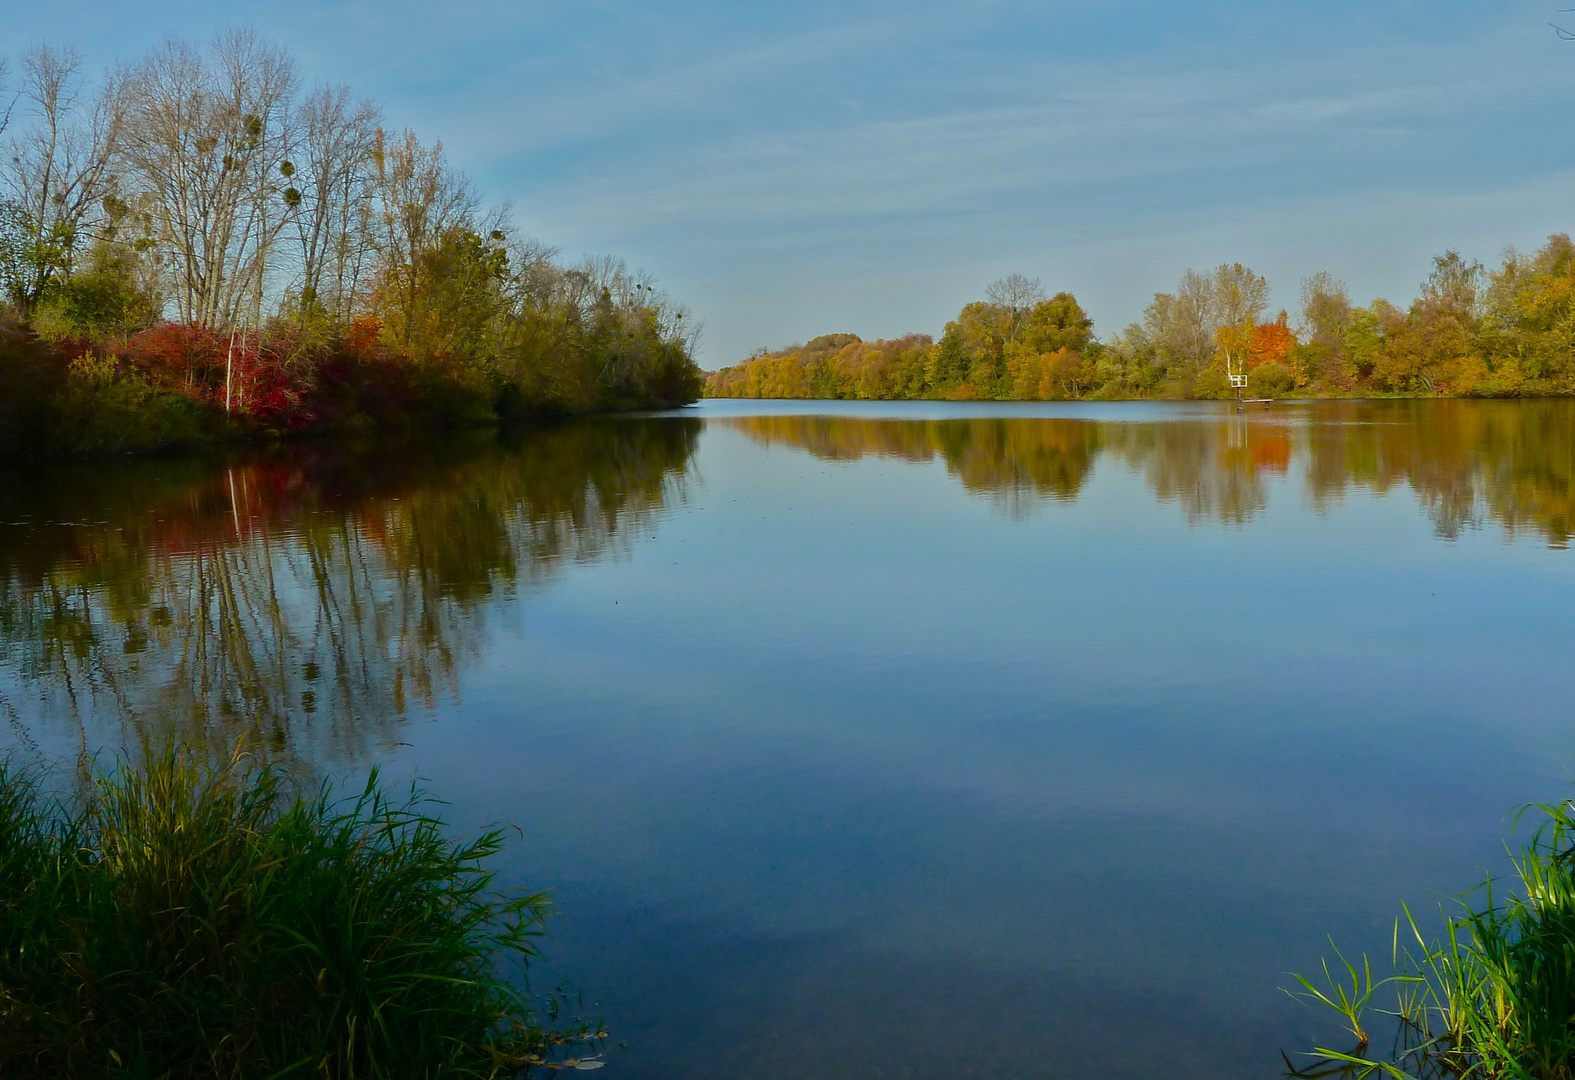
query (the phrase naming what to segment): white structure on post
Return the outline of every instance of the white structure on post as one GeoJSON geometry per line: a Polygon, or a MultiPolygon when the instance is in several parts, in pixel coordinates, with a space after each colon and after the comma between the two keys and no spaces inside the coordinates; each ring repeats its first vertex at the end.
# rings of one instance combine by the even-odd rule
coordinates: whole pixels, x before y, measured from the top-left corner
{"type": "Polygon", "coordinates": [[[1227,350],[1225,355],[1227,375],[1230,387],[1241,390],[1247,386],[1247,380],[1243,358],[1238,357],[1235,350],[1227,350]]]}

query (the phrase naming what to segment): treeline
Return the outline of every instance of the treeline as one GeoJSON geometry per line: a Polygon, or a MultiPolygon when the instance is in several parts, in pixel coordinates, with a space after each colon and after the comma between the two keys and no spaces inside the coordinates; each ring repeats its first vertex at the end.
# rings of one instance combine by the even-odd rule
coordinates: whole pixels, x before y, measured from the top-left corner
{"type": "Polygon", "coordinates": [[[303,86],[289,54],[249,31],[223,34],[206,50],[173,38],[137,61],[90,81],[72,49],[36,47],[1,72],[8,90],[0,115],[0,451],[77,451],[317,428],[473,423],[526,412],[560,412],[685,403],[700,395],[701,375],[693,360],[694,320],[642,278],[611,258],[569,265],[516,231],[505,208],[488,208],[437,145],[386,128],[378,108],[341,85],[303,86]]]}
{"type": "Polygon", "coordinates": [[[1575,245],[1561,233],[1529,257],[1511,250],[1493,271],[1450,252],[1437,258],[1417,297],[1404,310],[1381,298],[1364,307],[1354,305],[1344,284],[1323,271],[1302,282],[1296,318],[1284,309],[1269,317],[1267,280],[1238,263],[1184,274],[1174,293],[1157,293],[1141,321],[1103,340],[1094,338],[1091,321],[1068,292],[1047,298],[1039,282],[1016,275],[990,285],[985,300],[966,305],[937,341],[924,334],[870,343],[848,334],[826,335],[794,348],[758,354],[709,376],[705,393],[714,397],[1017,399],[1033,400],[1142,397],[1221,398],[1234,394],[1226,372],[1245,373],[1247,396],[1561,396],[1575,394],[1575,245]]]}

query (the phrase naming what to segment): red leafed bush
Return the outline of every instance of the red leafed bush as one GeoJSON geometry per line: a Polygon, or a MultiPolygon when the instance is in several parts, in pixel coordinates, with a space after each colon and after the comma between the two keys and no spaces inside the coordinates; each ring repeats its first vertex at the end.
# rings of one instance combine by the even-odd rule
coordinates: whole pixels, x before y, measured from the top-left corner
{"type": "Polygon", "coordinates": [[[272,429],[300,430],[310,425],[314,417],[303,402],[313,380],[313,365],[309,358],[292,363],[287,359],[289,353],[266,341],[260,348],[237,349],[231,391],[231,410],[272,429]]]}
{"type": "Polygon", "coordinates": [[[176,391],[198,401],[226,408],[231,415],[275,430],[299,430],[310,425],[313,414],[302,404],[312,384],[314,364],[312,357],[296,357],[296,343],[289,340],[259,340],[253,335],[232,336],[200,326],[166,323],[135,334],[126,344],[123,357],[131,368],[156,386],[176,391]]]}
{"type": "Polygon", "coordinates": [[[165,323],[138,333],[130,338],[125,347],[125,359],[154,385],[183,392],[200,399],[214,400],[216,390],[221,402],[229,339],[208,328],[195,325],[165,323]]]}

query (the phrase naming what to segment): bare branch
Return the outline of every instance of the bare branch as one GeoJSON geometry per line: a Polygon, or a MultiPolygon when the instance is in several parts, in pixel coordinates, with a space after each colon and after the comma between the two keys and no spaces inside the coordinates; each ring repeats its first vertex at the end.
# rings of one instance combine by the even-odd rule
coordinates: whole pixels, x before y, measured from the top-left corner
{"type": "Polygon", "coordinates": [[[170,38],[124,77],[128,102],[123,158],[128,171],[148,196],[162,240],[171,249],[173,291],[181,319],[214,327],[260,322],[273,244],[291,217],[280,170],[289,159],[292,133],[290,115],[296,77],[289,55],[244,29],[223,34],[213,45],[211,62],[182,41],[170,38]]]}

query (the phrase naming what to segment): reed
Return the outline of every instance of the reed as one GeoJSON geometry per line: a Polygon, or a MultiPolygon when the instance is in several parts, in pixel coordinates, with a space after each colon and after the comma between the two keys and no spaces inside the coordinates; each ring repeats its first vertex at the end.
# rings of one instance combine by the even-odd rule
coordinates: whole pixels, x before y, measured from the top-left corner
{"type": "Polygon", "coordinates": [[[251,767],[240,754],[216,766],[171,749],[93,778],[88,796],[67,800],[46,795],[35,772],[0,762],[0,1076],[156,1078],[454,1078],[508,1075],[541,1061],[548,1039],[533,1023],[517,983],[548,910],[543,894],[499,893],[486,863],[503,844],[497,830],[465,843],[450,839],[428,800],[413,792],[403,801],[388,798],[374,773],[359,794],[337,801],[327,787],[299,795],[272,769],[251,767]]]}
{"type": "Polygon", "coordinates": [[[1325,963],[1325,987],[1298,975],[1299,996],[1335,1009],[1358,1042],[1352,1051],[1316,1048],[1306,1069],[1287,1063],[1293,1076],[1359,1078],[1380,1075],[1393,1079],[1472,1078],[1476,1080],[1575,1080],[1575,803],[1527,807],[1544,817],[1514,862],[1519,890],[1496,898],[1492,880],[1460,903],[1459,914],[1444,913],[1442,936],[1427,939],[1408,907],[1394,926],[1394,974],[1376,983],[1342,958],[1333,973],[1325,963]],[[1395,1037],[1384,1053],[1371,1056],[1362,1015],[1373,992],[1386,985],[1395,989],[1396,1008],[1376,1011],[1392,1017],[1395,1037]]]}

